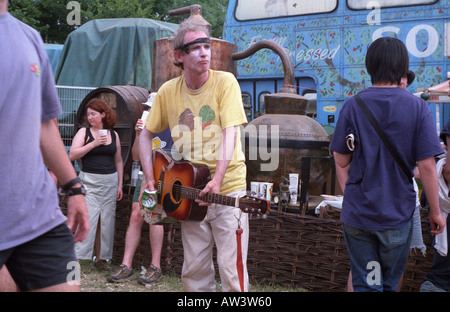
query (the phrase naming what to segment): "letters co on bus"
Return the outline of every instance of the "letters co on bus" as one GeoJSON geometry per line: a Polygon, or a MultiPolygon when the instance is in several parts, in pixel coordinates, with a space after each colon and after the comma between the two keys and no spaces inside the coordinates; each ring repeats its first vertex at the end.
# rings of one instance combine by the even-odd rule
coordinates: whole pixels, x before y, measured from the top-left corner
{"type": "MultiPolygon", "coordinates": [[[[450,0],[349,0],[345,1],[331,0],[300,1],[296,0],[230,0],[222,38],[238,45],[238,51],[242,51],[261,39],[273,40],[284,47],[293,61],[298,93],[307,97],[313,104],[308,106],[315,109],[307,113],[319,122],[332,135],[342,105],[347,98],[372,85],[365,68],[365,54],[370,43],[381,36],[397,37],[404,42],[409,52],[410,60],[410,69],[416,73],[416,80],[408,89],[411,93],[421,88],[425,89],[445,81],[450,70],[450,0]]],[[[237,68],[237,75],[243,94],[244,101],[250,109],[250,119],[264,113],[264,95],[276,92],[283,86],[283,67],[278,56],[270,51],[260,51],[251,57],[238,61],[237,68]]],[[[430,104],[430,110],[435,110],[434,106],[430,104]]],[[[440,116],[445,120],[450,116],[440,116]]]]}

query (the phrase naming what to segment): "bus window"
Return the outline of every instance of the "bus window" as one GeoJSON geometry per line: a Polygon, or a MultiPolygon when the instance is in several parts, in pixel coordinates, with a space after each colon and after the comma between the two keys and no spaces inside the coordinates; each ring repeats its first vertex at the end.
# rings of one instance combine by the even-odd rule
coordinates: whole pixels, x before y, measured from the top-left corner
{"type": "Polygon", "coordinates": [[[372,9],[375,3],[380,8],[392,7],[405,6],[424,5],[431,4],[438,2],[438,0],[379,0],[375,1],[369,0],[347,0],[348,8],[356,10],[361,10],[372,9]]]}
{"type": "Polygon", "coordinates": [[[258,98],[259,110],[256,114],[255,112],[255,117],[257,117],[265,114],[266,113],[265,104],[265,96],[271,94],[268,92],[261,92],[258,98]]]}
{"type": "Polygon", "coordinates": [[[312,118],[316,119],[317,117],[317,93],[309,92],[305,92],[304,96],[308,101],[306,109],[306,115],[312,118]]]}
{"type": "Polygon", "coordinates": [[[298,0],[261,0],[259,1],[238,1],[236,8],[235,15],[236,19],[241,21],[250,20],[271,18],[287,16],[305,15],[309,14],[326,13],[334,11],[337,7],[338,0],[326,0],[304,1],[300,4],[298,0]]]}
{"type": "Polygon", "coordinates": [[[242,94],[242,98],[244,110],[246,115],[247,119],[252,119],[252,110],[253,112],[252,105],[252,100],[250,94],[243,92],[242,94]]]}

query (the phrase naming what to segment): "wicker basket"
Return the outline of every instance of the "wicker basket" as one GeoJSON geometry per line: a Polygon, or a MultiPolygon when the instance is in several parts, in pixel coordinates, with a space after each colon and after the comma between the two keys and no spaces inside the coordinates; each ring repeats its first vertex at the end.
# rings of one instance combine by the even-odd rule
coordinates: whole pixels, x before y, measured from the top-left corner
{"type": "Polygon", "coordinates": [[[344,291],[349,271],[349,260],[339,222],[334,220],[322,219],[312,216],[304,216],[273,211],[266,220],[251,220],[251,227],[248,262],[248,267],[250,278],[260,282],[268,282],[288,286],[297,286],[313,291],[344,291]]]}
{"type": "Polygon", "coordinates": [[[404,274],[403,278],[401,291],[408,292],[416,292],[420,290],[420,287],[424,279],[432,264],[434,252],[436,252],[432,245],[432,236],[430,232],[429,221],[428,217],[429,215],[429,209],[421,209],[421,215],[422,235],[424,243],[426,247],[426,253],[424,256],[421,251],[416,251],[412,250],[409,255],[407,265],[404,274]]]}
{"type": "MultiPolygon", "coordinates": [[[[317,292],[336,292],[345,291],[350,267],[348,254],[342,232],[340,218],[340,211],[328,206],[321,210],[321,216],[293,214],[272,210],[269,216],[265,219],[250,219],[250,237],[247,263],[250,282],[267,283],[273,283],[285,286],[305,288],[305,290],[317,292]]],[[[426,257],[419,251],[410,253],[402,284],[402,291],[419,291],[422,282],[432,263],[433,252],[428,224],[428,210],[421,210],[423,238],[427,249],[426,257]]],[[[180,275],[183,261],[183,249],[181,239],[180,222],[170,225],[165,225],[165,233],[161,261],[163,273],[172,271],[180,275]]],[[[123,200],[118,203],[116,213],[115,241],[112,261],[116,264],[120,264],[124,253],[125,237],[131,211],[131,196],[125,195],[123,200]]],[[[149,240],[149,227],[145,222],[142,229],[140,243],[134,256],[133,267],[138,268],[142,266],[149,267],[151,260],[151,250],[149,240]]],[[[61,201],[61,207],[65,207],[65,202],[61,201]]]]}
{"type": "MultiPolygon", "coordinates": [[[[308,291],[321,292],[345,292],[350,268],[348,255],[342,231],[340,219],[340,210],[328,206],[321,210],[321,216],[312,216],[272,211],[267,219],[250,219],[250,239],[247,263],[250,281],[261,283],[273,283],[285,286],[303,288],[308,291]]],[[[422,231],[427,250],[426,257],[420,252],[411,251],[403,279],[401,291],[419,291],[422,282],[432,263],[431,237],[428,230],[427,219],[428,211],[422,210],[422,231]]],[[[180,232],[180,224],[175,224],[171,230],[171,267],[176,272],[180,274],[183,260],[183,251],[180,232]]]]}

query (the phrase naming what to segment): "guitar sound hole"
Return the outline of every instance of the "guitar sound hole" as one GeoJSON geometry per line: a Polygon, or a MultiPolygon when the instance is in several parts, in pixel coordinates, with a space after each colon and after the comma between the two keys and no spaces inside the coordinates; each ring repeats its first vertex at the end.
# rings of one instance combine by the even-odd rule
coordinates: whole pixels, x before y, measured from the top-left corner
{"type": "Polygon", "coordinates": [[[175,202],[179,202],[181,198],[181,187],[182,185],[180,181],[177,181],[173,184],[172,189],[172,195],[175,201],[175,202]]]}

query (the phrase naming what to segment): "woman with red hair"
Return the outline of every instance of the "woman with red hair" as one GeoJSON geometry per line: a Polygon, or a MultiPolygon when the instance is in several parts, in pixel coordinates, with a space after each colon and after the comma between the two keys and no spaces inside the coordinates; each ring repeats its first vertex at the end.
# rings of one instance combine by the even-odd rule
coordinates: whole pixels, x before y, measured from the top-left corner
{"type": "Polygon", "coordinates": [[[73,140],[69,155],[71,160],[81,160],[80,166],[81,170],[79,175],[86,188],[86,203],[89,211],[90,229],[86,239],[81,243],[75,245],[76,254],[78,259],[92,259],[94,244],[99,225],[100,231],[100,246],[96,246],[94,264],[98,267],[108,269],[107,260],[112,258],[114,235],[116,201],[121,200],[123,193],[122,189],[123,173],[123,161],[121,155],[120,139],[117,133],[112,129],[116,122],[116,114],[103,99],[93,98],[86,106],[86,117],[87,127],[82,127],[76,134],[73,140]]]}

